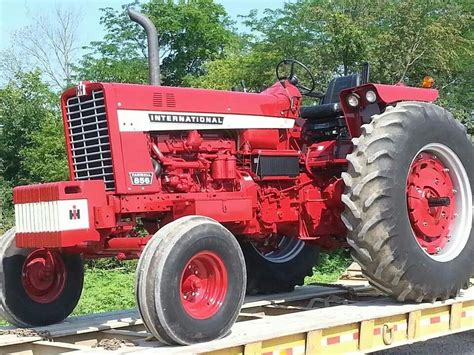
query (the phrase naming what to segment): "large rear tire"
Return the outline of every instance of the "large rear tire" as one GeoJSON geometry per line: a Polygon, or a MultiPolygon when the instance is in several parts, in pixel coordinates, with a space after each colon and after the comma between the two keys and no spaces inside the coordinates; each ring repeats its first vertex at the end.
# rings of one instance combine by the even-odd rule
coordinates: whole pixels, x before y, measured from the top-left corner
{"type": "Polygon", "coordinates": [[[75,254],[65,255],[53,250],[37,249],[24,249],[15,247],[15,229],[10,229],[0,239],[0,310],[3,317],[10,323],[19,327],[42,326],[57,323],[65,319],[71,314],[78,302],[82,293],[84,272],[82,259],[80,255],[75,254]]]}
{"type": "Polygon", "coordinates": [[[474,149],[464,127],[445,110],[433,104],[417,102],[403,102],[374,117],[371,123],[362,126],[362,136],[353,139],[354,151],[348,156],[349,168],[343,177],[346,187],[342,200],[346,206],[342,218],[349,231],[347,239],[352,249],[353,258],[361,265],[363,271],[374,286],[400,300],[429,301],[442,300],[455,296],[468,281],[474,270],[474,239],[472,205],[472,187],[474,183],[474,149]]]}
{"type": "Polygon", "coordinates": [[[244,300],[246,279],[245,274],[245,262],[238,243],[233,235],[219,223],[209,218],[200,216],[188,216],[174,221],[159,230],[149,242],[141,255],[137,270],[136,289],[136,298],[139,310],[146,327],[157,339],[168,344],[189,344],[213,340],[225,336],[236,321],[244,300]]]}
{"type": "Polygon", "coordinates": [[[299,285],[303,285],[305,277],[313,275],[313,268],[319,263],[319,247],[307,244],[303,241],[289,237],[281,236],[274,247],[270,249],[264,247],[250,240],[243,240],[241,243],[242,250],[245,258],[247,271],[247,295],[279,293],[293,291],[295,286],[299,285]]]}

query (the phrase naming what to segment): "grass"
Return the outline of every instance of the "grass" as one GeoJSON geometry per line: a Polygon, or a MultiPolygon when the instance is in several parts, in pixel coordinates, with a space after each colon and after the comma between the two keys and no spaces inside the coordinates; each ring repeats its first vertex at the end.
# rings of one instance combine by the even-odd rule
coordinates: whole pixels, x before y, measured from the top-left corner
{"type": "Polygon", "coordinates": [[[321,253],[320,258],[320,262],[318,266],[313,269],[313,275],[306,277],[305,284],[309,284],[317,282],[326,283],[330,283],[338,280],[341,275],[347,268],[351,264],[352,260],[349,251],[341,249],[335,251],[331,253],[321,253]]]}
{"type": "Polygon", "coordinates": [[[87,269],[85,275],[83,292],[79,302],[72,315],[77,315],[126,309],[135,307],[134,288],[134,272],[126,267],[107,270],[93,268],[87,269]]]}
{"type": "MultiPolygon", "coordinates": [[[[84,283],[84,288],[80,301],[72,315],[79,315],[102,312],[127,309],[135,307],[135,301],[134,290],[136,261],[119,262],[111,259],[87,262],[84,283]]],[[[330,254],[321,253],[321,258],[320,265],[314,268],[313,275],[305,279],[305,284],[317,282],[329,283],[337,280],[341,274],[351,262],[347,251],[339,250],[330,254]]],[[[0,320],[0,325],[7,325],[4,321],[0,320]]]]}

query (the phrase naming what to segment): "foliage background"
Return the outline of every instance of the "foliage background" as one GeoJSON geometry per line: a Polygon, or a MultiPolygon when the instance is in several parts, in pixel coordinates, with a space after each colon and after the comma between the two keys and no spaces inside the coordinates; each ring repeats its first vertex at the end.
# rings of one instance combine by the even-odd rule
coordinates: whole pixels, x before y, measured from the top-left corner
{"type": "MultiPolygon", "coordinates": [[[[131,4],[150,16],[160,32],[162,80],[165,85],[228,89],[243,82],[249,91],[258,91],[274,83],[274,65],[284,58],[295,58],[307,64],[315,74],[318,90],[323,91],[332,77],[359,71],[363,62],[368,61],[372,64],[372,82],[403,83],[418,86],[425,75],[432,75],[440,92],[439,104],[447,108],[474,133],[474,91],[474,2],[467,0],[403,0],[299,0],[285,4],[282,8],[268,9],[261,13],[253,11],[240,17],[240,26],[233,22],[222,6],[211,0],[170,1],[166,0],[150,0],[131,4]]],[[[63,180],[68,178],[59,100],[60,91],[79,80],[143,83],[147,81],[146,41],[143,31],[128,19],[125,10],[130,4],[124,4],[122,11],[105,8],[101,20],[106,32],[105,37],[83,48],[84,55],[79,60],[72,60],[73,56],[64,55],[62,66],[68,68],[68,74],[63,80],[40,62],[30,67],[11,53],[0,53],[2,64],[0,70],[3,77],[9,79],[0,88],[0,201],[1,205],[0,232],[9,228],[13,222],[11,191],[13,186],[32,183],[63,180]]],[[[76,311],[80,313],[132,306],[133,263],[93,262],[88,265],[84,297],[76,311]],[[90,293],[93,287],[101,293],[90,293]]],[[[347,263],[347,253],[339,252],[334,256],[323,255],[322,265],[308,281],[335,279],[347,263]]],[[[19,37],[23,41],[36,34],[26,31],[19,37]]]]}

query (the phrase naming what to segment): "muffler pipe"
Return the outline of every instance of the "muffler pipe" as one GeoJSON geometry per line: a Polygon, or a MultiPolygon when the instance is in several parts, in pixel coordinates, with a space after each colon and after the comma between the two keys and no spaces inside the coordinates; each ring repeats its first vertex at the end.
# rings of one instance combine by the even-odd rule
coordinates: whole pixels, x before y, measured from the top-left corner
{"type": "Polygon", "coordinates": [[[130,20],[134,21],[144,28],[147,36],[148,50],[149,76],[149,84],[158,86],[161,85],[160,74],[160,62],[158,38],[158,34],[155,26],[149,18],[143,14],[131,8],[128,8],[128,13],[130,20]]]}

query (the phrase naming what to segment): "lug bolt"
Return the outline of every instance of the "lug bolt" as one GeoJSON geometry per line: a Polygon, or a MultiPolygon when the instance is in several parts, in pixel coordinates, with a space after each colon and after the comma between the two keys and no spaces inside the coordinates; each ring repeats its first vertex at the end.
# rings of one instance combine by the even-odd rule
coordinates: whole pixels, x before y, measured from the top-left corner
{"type": "Polygon", "coordinates": [[[436,253],[439,253],[441,250],[441,248],[439,247],[436,248],[436,253]]]}
{"type": "Polygon", "coordinates": [[[196,294],[195,292],[192,292],[192,295],[193,297],[197,295],[196,294]]]}
{"type": "Polygon", "coordinates": [[[187,295],[183,295],[185,296],[182,298],[187,299],[187,295]]]}
{"type": "Polygon", "coordinates": [[[457,218],[458,216],[457,212],[456,214],[455,212],[453,215],[453,218],[457,218]]]}
{"type": "Polygon", "coordinates": [[[446,173],[449,173],[451,171],[447,168],[445,168],[442,170],[446,173]]]}
{"type": "Polygon", "coordinates": [[[198,271],[197,270],[193,273],[196,275],[198,275],[198,271]]]}
{"type": "Polygon", "coordinates": [[[427,222],[423,222],[423,226],[426,226],[424,227],[428,226],[428,223],[427,222]]]}
{"type": "Polygon", "coordinates": [[[421,194],[422,192],[423,191],[419,188],[416,188],[416,191],[421,194]]]}
{"type": "Polygon", "coordinates": [[[439,183],[439,179],[435,179],[434,181],[437,186],[439,183]]]}
{"type": "Polygon", "coordinates": [[[434,159],[437,159],[437,156],[436,155],[432,155],[433,160],[434,159]]]}
{"type": "Polygon", "coordinates": [[[458,190],[454,189],[452,190],[453,194],[456,194],[458,192],[456,191],[458,190]]]}

